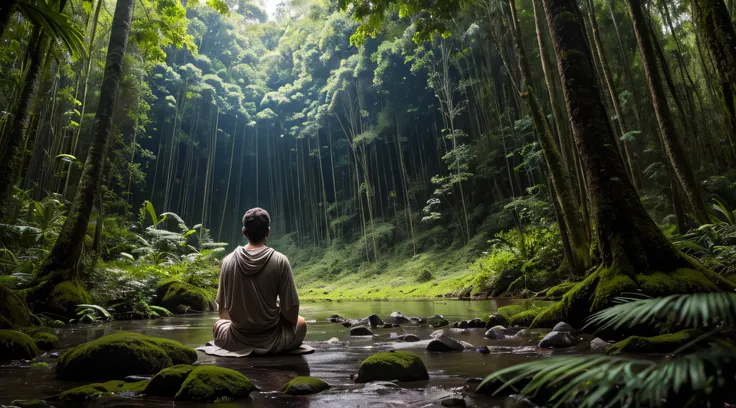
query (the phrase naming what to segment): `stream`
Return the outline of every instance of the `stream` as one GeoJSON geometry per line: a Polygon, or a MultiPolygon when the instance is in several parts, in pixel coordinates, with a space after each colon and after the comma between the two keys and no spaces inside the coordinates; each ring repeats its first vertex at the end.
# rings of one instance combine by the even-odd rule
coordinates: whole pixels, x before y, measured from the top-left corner
{"type": "MultiPolygon", "coordinates": [[[[485,319],[499,307],[514,301],[502,299],[472,302],[444,300],[310,302],[301,304],[301,313],[309,324],[306,343],[317,349],[315,353],[304,356],[254,357],[240,359],[215,357],[199,352],[199,364],[213,364],[238,370],[250,378],[262,390],[251,395],[250,399],[220,406],[275,407],[409,407],[440,406],[440,400],[459,395],[469,378],[481,377],[505,367],[554,354],[581,352],[573,348],[562,351],[539,350],[534,342],[515,339],[497,341],[483,338],[484,330],[479,329],[460,334],[444,328],[452,338],[468,342],[477,347],[488,346],[492,353],[484,355],[474,350],[450,353],[426,352],[426,346],[435,328],[427,325],[419,326],[407,325],[397,328],[373,330],[374,337],[351,337],[347,328],[327,320],[333,314],[358,319],[374,313],[385,319],[395,310],[405,315],[426,317],[441,314],[450,322],[478,317],[485,319]],[[376,389],[351,382],[351,375],[356,374],[362,360],[375,352],[404,349],[419,353],[429,372],[431,379],[427,382],[401,384],[403,389],[376,389]],[[332,386],[330,390],[316,395],[293,397],[280,394],[280,387],[296,375],[310,375],[320,377],[332,386]],[[391,340],[392,334],[399,335],[405,333],[416,334],[423,341],[412,343],[402,343],[391,340]],[[326,342],[333,337],[339,340],[335,345],[326,342]]],[[[115,321],[95,326],[72,326],[55,331],[61,342],[62,350],[119,330],[138,332],[147,335],[172,339],[193,347],[201,346],[211,339],[212,325],[217,317],[213,312],[150,320],[115,321]]],[[[0,404],[7,404],[14,400],[48,398],[83,383],[56,380],[53,371],[54,358],[44,357],[51,366],[34,368],[7,366],[0,367],[0,404]]],[[[128,406],[193,406],[198,405],[148,397],[134,399],[118,396],[93,402],[89,406],[113,407],[128,406]]],[[[504,407],[519,406],[515,401],[469,394],[466,400],[468,406],[487,407],[504,407]]]]}

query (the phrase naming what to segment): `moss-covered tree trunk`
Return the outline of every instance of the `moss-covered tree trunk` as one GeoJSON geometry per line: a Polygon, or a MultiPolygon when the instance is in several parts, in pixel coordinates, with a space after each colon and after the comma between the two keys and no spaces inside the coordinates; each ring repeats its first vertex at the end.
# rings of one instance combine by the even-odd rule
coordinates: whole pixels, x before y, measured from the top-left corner
{"type": "Polygon", "coordinates": [[[705,43],[714,60],[721,83],[721,97],[730,129],[729,141],[733,155],[736,156],[736,32],[725,4],[723,0],[692,0],[692,12],[696,30],[705,43]]]}
{"type": "Polygon", "coordinates": [[[42,278],[63,271],[61,279],[76,278],[77,267],[81,258],[86,234],[91,214],[101,183],[113,128],[113,113],[123,72],[123,66],[130,30],[134,0],[118,0],[113,19],[109,44],[99,102],[92,131],[92,140],[79,184],[67,219],[57,240],[39,274],[42,278]]]}
{"type": "Polygon", "coordinates": [[[42,79],[44,68],[44,56],[48,51],[50,44],[50,40],[42,31],[40,27],[36,26],[33,31],[31,42],[31,50],[29,54],[28,71],[19,98],[19,102],[13,118],[9,134],[4,140],[0,150],[0,215],[5,207],[11,194],[10,189],[15,183],[21,170],[23,159],[23,148],[29,132],[34,103],[42,79]]]}
{"type": "Polygon", "coordinates": [[[644,70],[648,85],[664,148],[673,170],[692,209],[694,219],[701,224],[709,223],[710,219],[701,196],[694,174],[680,143],[668,105],[657,63],[654,49],[641,5],[640,0],[626,0],[632,21],[644,70]]]}
{"type": "Polygon", "coordinates": [[[591,313],[609,306],[614,298],[626,292],[639,291],[652,295],[699,291],[714,291],[724,288],[734,289],[732,283],[721,280],[720,276],[698,265],[673,247],[644,209],[634,188],[627,176],[623,162],[618,152],[599,88],[591,54],[575,0],[544,0],[543,2],[556,54],[568,113],[572,126],[576,145],[585,172],[590,194],[592,217],[595,224],[602,264],[565,295],[562,300],[540,314],[534,321],[535,325],[546,326],[561,320],[580,326],[591,313]]]}
{"type": "Polygon", "coordinates": [[[511,29],[516,58],[520,73],[520,80],[519,91],[529,107],[530,113],[555,191],[560,205],[556,208],[560,209],[562,218],[566,224],[572,255],[568,261],[571,269],[578,275],[582,275],[590,264],[589,245],[586,236],[579,204],[577,200],[570,176],[564,164],[548,121],[543,111],[532,85],[532,78],[531,71],[522,40],[521,31],[514,0],[509,0],[509,6],[511,14],[511,29]]]}

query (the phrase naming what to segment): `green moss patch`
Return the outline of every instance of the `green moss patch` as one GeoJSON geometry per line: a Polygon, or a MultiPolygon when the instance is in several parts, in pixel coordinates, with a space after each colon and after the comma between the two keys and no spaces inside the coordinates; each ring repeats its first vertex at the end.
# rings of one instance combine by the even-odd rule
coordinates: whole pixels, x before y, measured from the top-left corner
{"type": "Polygon", "coordinates": [[[305,395],[318,393],[330,388],[329,384],[317,377],[305,376],[297,376],[282,387],[282,391],[286,394],[291,395],[305,395]]]}
{"type": "Polygon", "coordinates": [[[43,400],[35,399],[33,400],[17,400],[10,402],[10,406],[21,408],[47,408],[52,406],[43,400]]]}
{"type": "Polygon", "coordinates": [[[166,396],[174,397],[180,389],[182,385],[189,375],[195,368],[193,365],[182,364],[161,370],[161,371],[152,377],[145,391],[145,393],[149,395],[166,396]]]}
{"type": "Polygon", "coordinates": [[[24,302],[20,299],[9,289],[2,285],[0,285],[0,329],[7,329],[29,325],[31,320],[31,314],[24,302]]]}
{"type": "Polygon", "coordinates": [[[558,299],[563,296],[577,284],[576,282],[565,282],[552,287],[548,290],[545,295],[551,299],[558,299]]]}
{"type": "Polygon", "coordinates": [[[103,383],[97,383],[81,386],[62,392],[59,396],[60,401],[69,403],[76,402],[82,402],[94,400],[98,398],[124,392],[139,394],[144,391],[149,381],[128,382],[117,380],[103,383]]]}
{"type": "Polygon", "coordinates": [[[80,304],[88,304],[92,301],[89,293],[78,283],[71,281],[63,281],[54,287],[50,294],[48,302],[48,310],[53,313],[70,318],[75,316],[76,306],[80,304]]]}
{"type": "Polygon", "coordinates": [[[157,304],[175,313],[183,313],[189,309],[197,311],[211,311],[211,302],[214,300],[210,293],[202,289],[181,281],[173,280],[169,280],[162,283],[157,290],[157,304]]]}
{"type": "Polygon", "coordinates": [[[172,340],[145,336],[140,334],[128,332],[117,332],[78,346],[69,350],[60,356],[56,367],[57,377],[61,379],[111,379],[122,378],[128,375],[139,375],[152,374],[176,364],[190,364],[197,360],[197,354],[195,350],[172,340]]]}
{"type": "Polygon", "coordinates": [[[496,312],[502,316],[507,320],[508,320],[513,316],[527,309],[521,304],[515,304],[513,305],[504,306],[498,308],[496,312]]]}
{"type": "Polygon", "coordinates": [[[20,359],[32,359],[41,354],[33,339],[26,334],[18,331],[10,330],[0,330],[0,361],[4,361],[20,359]]]}
{"type": "Polygon", "coordinates": [[[624,353],[670,353],[680,348],[699,335],[700,331],[690,329],[670,334],[666,334],[650,337],[633,336],[613,344],[606,349],[607,353],[613,355],[624,353]]]}
{"type": "Polygon", "coordinates": [[[520,326],[529,327],[537,316],[542,313],[543,309],[536,308],[532,309],[526,310],[512,316],[509,320],[509,326],[520,326]]]}
{"type": "Polygon", "coordinates": [[[360,367],[356,382],[363,383],[373,381],[416,381],[429,379],[428,373],[424,364],[420,357],[415,353],[404,351],[395,351],[393,352],[385,352],[374,354],[363,361],[360,367]]]}
{"type": "Polygon", "coordinates": [[[41,350],[47,351],[58,348],[60,344],[58,337],[53,334],[46,332],[39,331],[33,334],[32,337],[37,347],[41,350]]]}
{"type": "Polygon", "coordinates": [[[244,375],[234,370],[215,366],[198,366],[189,374],[176,395],[176,400],[186,400],[200,402],[224,402],[247,397],[255,388],[251,381],[244,375]]]}

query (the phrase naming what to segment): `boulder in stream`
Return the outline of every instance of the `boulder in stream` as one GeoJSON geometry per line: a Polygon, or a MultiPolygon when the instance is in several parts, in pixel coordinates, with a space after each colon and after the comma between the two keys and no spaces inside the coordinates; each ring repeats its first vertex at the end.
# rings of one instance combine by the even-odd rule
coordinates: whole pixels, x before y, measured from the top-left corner
{"type": "Polygon", "coordinates": [[[370,329],[366,328],[368,327],[358,326],[360,327],[354,327],[350,329],[350,335],[353,336],[372,336],[373,334],[370,329]]]}
{"type": "Polygon", "coordinates": [[[366,325],[374,328],[385,325],[383,321],[380,317],[375,314],[372,314],[362,319],[357,324],[366,325]]]}
{"type": "Polygon", "coordinates": [[[318,377],[304,376],[297,376],[282,387],[283,392],[288,395],[307,395],[321,392],[330,388],[330,385],[318,377]]]}
{"type": "Polygon", "coordinates": [[[445,336],[440,336],[429,342],[427,346],[427,351],[442,352],[446,352],[461,351],[465,349],[465,346],[459,342],[449,337],[445,336]]]}
{"type": "Polygon", "coordinates": [[[393,340],[405,342],[416,342],[420,341],[420,338],[414,334],[405,334],[394,337],[392,337],[393,340]]]}
{"type": "Polygon", "coordinates": [[[480,318],[475,318],[467,322],[468,326],[468,328],[485,328],[486,324],[487,323],[483,322],[480,318]]]}
{"type": "Polygon", "coordinates": [[[456,328],[465,329],[469,327],[468,322],[466,321],[457,321],[452,324],[452,328],[456,328]]]}
{"type": "Polygon", "coordinates": [[[497,312],[490,315],[485,327],[489,329],[495,326],[504,326],[504,327],[508,325],[508,319],[501,314],[497,312]]]}
{"type": "Polygon", "coordinates": [[[32,337],[22,332],[11,330],[0,330],[0,361],[19,360],[30,360],[41,354],[41,353],[32,337]]]}
{"type": "Polygon", "coordinates": [[[502,340],[506,338],[506,328],[502,326],[498,325],[491,328],[485,332],[484,336],[487,338],[494,340],[502,340]]]}
{"type": "Polygon", "coordinates": [[[360,367],[358,375],[355,381],[358,383],[364,383],[374,381],[390,381],[394,380],[403,381],[411,381],[428,380],[429,376],[424,363],[418,355],[412,352],[404,351],[394,351],[374,354],[363,361],[360,367]]]}
{"type": "Polygon", "coordinates": [[[248,378],[239,372],[231,369],[210,365],[202,365],[196,367],[187,377],[175,397],[178,400],[213,403],[219,401],[228,400],[237,400],[248,396],[256,388],[248,378]]]}
{"type": "Polygon", "coordinates": [[[399,324],[405,324],[410,323],[410,319],[406,317],[400,312],[392,312],[390,316],[386,321],[390,323],[399,324]]]}
{"type": "Polygon", "coordinates": [[[444,330],[436,330],[430,334],[430,337],[433,338],[437,338],[443,336],[444,336],[444,330]]]}
{"type": "Polygon", "coordinates": [[[149,395],[173,397],[175,396],[190,373],[194,370],[195,366],[186,364],[181,364],[161,370],[161,371],[152,377],[145,390],[145,394],[149,395]]]}
{"type": "Polygon", "coordinates": [[[9,289],[2,285],[0,285],[0,329],[8,329],[16,327],[21,327],[28,326],[31,321],[31,314],[26,304],[9,289]]]}
{"type": "Polygon", "coordinates": [[[197,360],[197,352],[191,348],[169,339],[151,337],[136,333],[121,331],[105,336],[70,349],[59,357],[56,372],[58,378],[71,380],[86,379],[108,379],[123,378],[129,375],[137,375],[154,374],[165,368],[178,364],[191,364],[197,360]]]}
{"type": "Polygon", "coordinates": [[[428,324],[435,328],[442,327],[449,325],[449,321],[445,319],[442,315],[437,314],[427,319],[428,324]]]}
{"type": "Polygon", "coordinates": [[[48,351],[54,349],[59,348],[60,344],[58,337],[54,334],[43,331],[38,331],[34,333],[33,332],[32,337],[37,347],[41,350],[48,351]]]}
{"type": "Polygon", "coordinates": [[[541,348],[563,348],[575,346],[579,342],[575,334],[575,330],[568,324],[564,322],[560,322],[554,327],[552,331],[545,336],[540,342],[538,346],[541,348]]]}
{"type": "Polygon", "coordinates": [[[604,340],[600,338],[594,338],[590,343],[590,351],[593,353],[603,354],[606,353],[606,350],[610,344],[604,340]]]}
{"type": "Polygon", "coordinates": [[[213,311],[212,304],[214,296],[202,289],[187,283],[175,280],[168,280],[161,284],[157,290],[156,304],[169,310],[174,313],[183,313],[188,310],[201,311],[213,311]]]}
{"type": "Polygon", "coordinates": [[[79,404],[114,394],[123,393],[127,393],[138,394],[143,393],[149,381],[132,382],[132,383],[119,380],[114,380],[103,383],[95,383],[81,386],[64,391],[59,395],[59,400],[68,404],[72,403],[79,404]]]}

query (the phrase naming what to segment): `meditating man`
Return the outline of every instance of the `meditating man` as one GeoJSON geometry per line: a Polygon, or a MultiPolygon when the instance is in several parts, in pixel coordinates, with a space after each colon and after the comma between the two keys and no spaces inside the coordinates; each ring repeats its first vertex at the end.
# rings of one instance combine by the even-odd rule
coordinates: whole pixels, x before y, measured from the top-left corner
{"type": "Polygon", "coordinates": [[[220,319],[214,324],[214,345],[230,351],[237,351],[239,355],[258,354],[275,354],[298,349],[303,342],[307,329],[305,320],[299,314],[299,301],[290,264],[286,256],[265,245],[270,232],[270,215],[262,208],[254,208],[247,211],[243,218],[243,233],[248,241],[247,245],[239,247],[224,259],[222,264],[218,292],[216,298],[220,319]]]}

